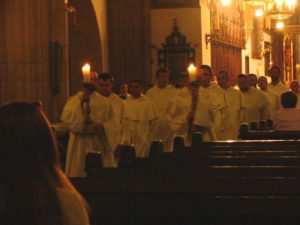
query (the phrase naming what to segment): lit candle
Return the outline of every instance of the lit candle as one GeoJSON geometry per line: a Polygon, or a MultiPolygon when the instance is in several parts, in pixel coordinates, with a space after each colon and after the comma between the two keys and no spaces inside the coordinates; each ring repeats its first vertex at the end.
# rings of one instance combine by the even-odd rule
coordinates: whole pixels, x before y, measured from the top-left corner
{"type": "Polygon", "coordinates": [[[195,81],[196,79],[197,73],[197,69],[193,63],[191,63],[188,68],[188,70],[190,81],[195,81]]]}
{"type": "Polygon", "coordinates": [[[83,80],[83,82],[90,82],[90,66],[87,62],[82,68],[83,80]]]}

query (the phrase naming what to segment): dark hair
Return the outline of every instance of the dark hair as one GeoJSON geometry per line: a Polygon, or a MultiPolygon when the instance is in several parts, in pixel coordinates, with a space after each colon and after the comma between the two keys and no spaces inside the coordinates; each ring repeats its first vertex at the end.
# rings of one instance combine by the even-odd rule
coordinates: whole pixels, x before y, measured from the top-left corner
{"type": "Polygon", "coordinates": [[[254,78],[254,75],[257,79],[257,75],[253,73],[249,73],[251,74],[248,74],[248,76],[253,76],[254,78]]]}
{"type": "Polygon", "coordinates": [[[281,72],[281,71],[279,67],[277,66],[272,66],[270,69],[270,71],[276,69],[280,74],[281,72]]]}
{"type": "Polygon", "coordinates": [[[199,68],[204,69],[208,71],[210,76],[214,75],[212,74],[212,70],[210,66],[204,64],[199,66],[201,67],[199,68]]]}
{"type": "Polygon", "coordinates": [[[166,68],[159,68],[158,70],[157,68],[156,75],[157,76],[161,73],[168,73],[169,75],[169,70],[166,68]]]}
{"type": "Polygon", "coordinates": [[[237,77],[237,79],[239,79],[244,78],[242,79],[247,79],[247,75],[243,74],[239,74],[237,77]]]}
{"type": "Polygon", "coordinates": [[[114,79],[113,78],[109,73],[101,73],[98,78],[98,80],[105,80],[103,81],[109,80],[113,82],[114,79]]]}
{"type": "Polygon", "coordinates": [[[284,108],[295,108],[297,103],[297,98],[296,93],[295,95],[292,91],[288,91],[281,94],[281,103],[284,108]]]}
{"type": "Polygon", "coordinates": [[[1,179],[0,186],[0,224],[21,225],[19,224],[60,225],[64,224],[64,218],[57,192],[57,188],[69,189],[77,193],[69,181],[63,173],[58,162],[58,148],[54,135],[47,118],[42,111],[32,104],[23,102],[11,103],[0,107],[0,175],[1,179]]]}
{"type": "Polygon", "coordinates": [[[88,90],[88,91],[92,92],[96,90],[96,87],[94,83],[87,82],[83,82],[85,83],[82,83],[81,87],[84,89],[88,90]]]}

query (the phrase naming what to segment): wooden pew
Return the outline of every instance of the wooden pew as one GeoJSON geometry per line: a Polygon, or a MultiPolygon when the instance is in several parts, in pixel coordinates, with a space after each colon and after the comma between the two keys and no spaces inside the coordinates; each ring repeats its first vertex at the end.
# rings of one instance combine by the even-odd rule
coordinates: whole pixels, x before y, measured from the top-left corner
{"type": "Polygon", "coordinates": [[[205,178],[199,179],[191,174],[187,179],[178,180],[166,179],[162,179],[168,177],[163,171],[161,174],[157,174],[159,178],[149,177],[140,177],[140,179],[122,180],[113,182],[102,179],[93,178],[77,179],[72,179],[72,182],[87,199],[91,206],[91,220],[93,225],[104,224],[138,224],[142,225],[147,224],[205,224],[244,224],[297,224],[300,218],[300,195],[299,190],[300,184],[300,180],[295,178],[256,178],[251,179],[235,178],[228,179],[220,178],[205,178]]]}
{"type": "Polygon", "coordinates": [[[260,126],[255,123],[251,123],[250,125],[246,124],[241,124],[239,136],[240,139],[245,140],[280,140],[278,139],[284,140],[282,139],[289,140],[287,139],[295,140],[300,139],[300,131],[274,131],[273,129],[269,129],[268,127],[264,125],[262,127],[263,121],[260,121],[260,126]]]}
{"type": "Polygon", "coordinates": [[[299,149],[299,141],[294,140],[290,141],[279,140],[275,141],[250,141],[198,143],[191,148],[183,150],[174,154],[161,154],[161,158],[154,158],[159,161],[147,159],[135,159],[146,166],[142,167],[135,164],[123,168],[107,169],[102,168],[92,174],[88,178],[72,179],[73,183],[87,199],[91,206],[92,213],[91,218],[93,225],[104,224],[110,225],[121,224],[137,224],[141,225],[160,224],[206,224],[210,225],[253,224],[297,224],[300,217],[300,167],[298,163],[299,149]],[[237,162],[234,157],[242,157],[254,160],[264,156],[266,161],[261,161],[261,165],[249,165],[241,160],[237,162]],[[286,162],[280,161],[280,157],[287,157],[286,162]],[[274,159],[279,161],[274,163],[274,159]]]}
{"type": "MultiPolygon", "coordinates": [[[[139,171],[142,173],[145,171],[157,168],[160,170],[175,170],[179,173],[185,173],[185,171],[196,170],[200,177],[202,173],[208,176],[213,176],[218,175],[219,170],[223,177],[224,175],[230,176],[243,174],[243,176],[255,176],[284,175],[293,174],[293,176],[299,176],[300,156],[300,141],[292,140],[277,140],[273,141],[242,141],[228,142],[224,141],[214,142],[204,142],[180,152],[175,153],[163,153],[152,158],[147,158],[141,159],[135,158],[130,162],[126,164],[122,164],[121,169],[126,168],[139,171]],[[263,167],[264,171],[260,173],[263,167]]],[[[89,173],[89,176],[94,176],[100,168],[89,173]]],[[[126,177],[126,174],[121,175],[126,177]]]]}

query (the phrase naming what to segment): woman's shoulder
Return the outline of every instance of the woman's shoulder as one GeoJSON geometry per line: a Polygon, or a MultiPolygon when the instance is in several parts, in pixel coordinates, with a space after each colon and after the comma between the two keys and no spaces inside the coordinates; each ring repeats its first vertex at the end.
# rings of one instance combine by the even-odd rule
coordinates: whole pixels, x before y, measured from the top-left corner
{"type": "Polygon", "coordinates": [[[62,211],[67,225],[89,225],[88,213],[84,205],[83,201],[78,194],[70,190],[58,188],[57,191],[59,200],[61,204],[62,211]]]}

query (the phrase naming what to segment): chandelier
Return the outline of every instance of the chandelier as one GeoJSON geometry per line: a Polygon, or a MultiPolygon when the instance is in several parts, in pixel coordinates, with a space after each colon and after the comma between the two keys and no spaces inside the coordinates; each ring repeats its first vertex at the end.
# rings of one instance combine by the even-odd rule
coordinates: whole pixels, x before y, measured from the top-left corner
{"type": "Polygon", "coordinates": [[[265,5],[267,13],[271,18],[271,19],[278,20],[283,20],[288,18],[294,14],[295,12],[295,8],[297,1],[298,0],[271,0],[273,1],[269,1],[265,2],[265,5]]]}
{"type": "MultiPolygon", "coordinates": [[[[244,2],[252,5],[257,7],[261,7],[260,11],[261,10],[263,10],[265,14],[274,20],[284,20],[288,18],[294,14],[297,2],[297,0],[243,0],[244,2]]],[[[263,12],[259,12],[257,16],[261,15],[262,13],[263,12]]]]}

